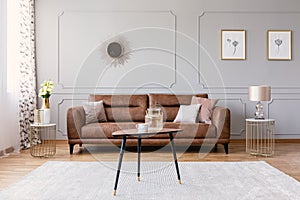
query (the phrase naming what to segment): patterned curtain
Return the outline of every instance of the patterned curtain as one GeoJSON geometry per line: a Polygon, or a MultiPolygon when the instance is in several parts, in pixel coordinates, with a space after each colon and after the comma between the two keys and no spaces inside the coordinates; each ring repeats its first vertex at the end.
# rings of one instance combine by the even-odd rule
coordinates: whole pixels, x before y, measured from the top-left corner
{"type": "Polygon", "coordinates": [[[20,88],[19,109],[19,113],[20,135],[21,139],[20,146],[23,150],[30,147],[30,125],[34,120],[34,110],[36,107],[37,100],[36,89],[36,74],[35,51],[35,35],[34,4],[34,0],[20,0],[20,7],[21,19],[20,24],[21,28],[20,32],[21,36],[20,49],[21,58],[20,67],[20,88]]]}

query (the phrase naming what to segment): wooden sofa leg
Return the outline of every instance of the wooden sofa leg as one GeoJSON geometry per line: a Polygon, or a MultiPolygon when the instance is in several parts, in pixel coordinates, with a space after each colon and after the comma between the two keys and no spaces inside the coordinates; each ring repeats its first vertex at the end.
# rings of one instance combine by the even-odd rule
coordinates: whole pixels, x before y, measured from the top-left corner
{"type": "Polygon", "coordinates": [[[70,155],[71,154],[73,154],[74,146],[76,144],[69,144],[70,155]]]}
{"type": "Polygon", "coordinates": [[[223,144],[224,146],[225,153],[228,154],[228,142],[227,144],[223,144]]]}

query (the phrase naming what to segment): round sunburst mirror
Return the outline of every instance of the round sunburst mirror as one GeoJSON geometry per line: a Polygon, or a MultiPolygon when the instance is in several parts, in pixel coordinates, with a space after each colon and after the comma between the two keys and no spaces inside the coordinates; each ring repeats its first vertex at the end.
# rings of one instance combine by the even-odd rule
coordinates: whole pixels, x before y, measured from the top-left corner
{"type": "Polygon", "coordinates": [[[131,53],[131,49],[129,43],[129,41],[125,38],[121,36],[119,36],[110,39],[102,43],[100,47],[101,57],[106,64],[110,66],[121,66],[125,64],[130,59],[131,53]]]}
{"type": "Polygon", "coordinates": [[[114,58],[118,58],[122,56],[123,52],[123,48],[121,44],[117,42],[112,42],[108,44],[107,49],[107,53],[110,57],[114,58]]]}

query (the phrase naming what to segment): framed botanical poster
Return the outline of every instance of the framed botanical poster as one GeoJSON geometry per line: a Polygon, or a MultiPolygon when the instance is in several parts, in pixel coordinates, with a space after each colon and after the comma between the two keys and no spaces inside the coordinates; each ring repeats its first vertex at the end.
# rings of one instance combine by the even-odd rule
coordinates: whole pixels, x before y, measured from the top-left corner
{"type": "Polygon", "coordinates": [[[268,60],[291,60],[292,58],[292,31],[290,30],[268,30],[267,33],[267,50],[268,60]]]}
{"type": "Polygon", "coordinates": [[[244,30],[221,30],[221,59],[224,60],[245,60],[246,58],[246,31],[244,30]]]}

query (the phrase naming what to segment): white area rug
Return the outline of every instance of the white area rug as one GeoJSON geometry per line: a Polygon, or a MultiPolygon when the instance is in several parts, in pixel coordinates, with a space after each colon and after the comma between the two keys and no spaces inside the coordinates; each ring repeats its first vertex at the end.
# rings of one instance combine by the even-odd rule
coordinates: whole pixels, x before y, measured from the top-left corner
{"type": "Polygon", "coordinates": [[[117,193],[117,196],[113,197],[113,190],[117,163],[113,162],[58,162],[50,161],[41,166],[27,175],[20,181],[5,189],[0,192],[0,199],[11,200],[43,200],[48,199],[59,200],[78,199],[85,200],[134,199],[161,199],[165,200],[170,199],[174,200],[178,199],[199,200],[244,200],[248,199],[263,200],[285,200],[300,199],[300,183],[282,172],[262,161],[258,162],[180,162],[179,165],[182,181],[182,185],[178,184],[174,163],[166,162],[141,162],[141,182],[138,182],[136,172],[137,162],[123,162],[117,193]]]}

